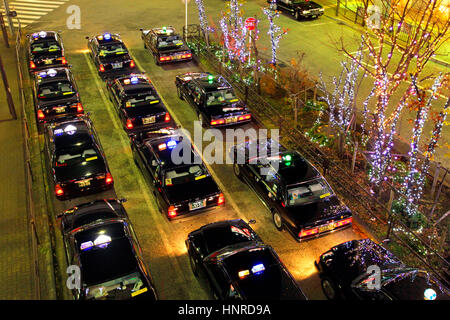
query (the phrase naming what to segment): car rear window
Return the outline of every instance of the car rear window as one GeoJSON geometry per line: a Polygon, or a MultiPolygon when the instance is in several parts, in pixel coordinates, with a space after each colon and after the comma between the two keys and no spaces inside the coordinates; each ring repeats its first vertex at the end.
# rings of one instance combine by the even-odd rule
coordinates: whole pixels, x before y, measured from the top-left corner
{"type": "Polygon", "coordinates": [[[165,186],[179,185],[182,184],[206,178],[208,174],[205,169],[202,165],[192,165],[190,166],[184,166],[169,170],[165,172],[165,186]]]}
{"type": "Polygon", "coordinates": [[[208,254],[212,253],[225,247],[231,245],[242,242],[245,242],[254,240],[253,236],[247,228],[242,228],[232,225],[226,225],[222,226],[218,226],[210,228],[206,228],[203,230],[203,234],[208,250],[208,254]]]}
{"type": "Polygon", "coordinates": [[[36,55],[42,54],[57,53],[62,50],[60,46],[56,40],[49,40],[47,41],[43,41],[35,42],[31,44],[31,50],[32,54],[38,54],[36,55]]]}
{"type": "Polygon", "coordinates": [[[76,93],[70,81],[56,81],[52,82],[48,82],[40,85],[38,89],[38,98],[41,100],[54,100],[72,96],[76,93]]]}

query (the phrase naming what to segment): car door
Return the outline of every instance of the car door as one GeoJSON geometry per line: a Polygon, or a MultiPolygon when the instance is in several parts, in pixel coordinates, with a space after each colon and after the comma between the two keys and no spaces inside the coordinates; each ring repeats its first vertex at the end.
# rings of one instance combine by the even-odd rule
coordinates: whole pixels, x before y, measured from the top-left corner
{"type": "Polygon", "coordinates": [[[212,294],[215,299],[220,300],[225,300],[227,296],[229,285],[227,278],[223,271],[222,267],[217,264],[213,263],[209,263],[206,269],[208,280],[209,286],[212,294]]]}
{"type": "Polygon", "coordinates": [[[111,99],[116,110],[116,111],[121,118],[123,117],[123,111],[121,110],[122,102],[120,95],[120,89],[118,84],[117,81],[114,81],[112,85],[110,87],[110,93],[111,99]]]}

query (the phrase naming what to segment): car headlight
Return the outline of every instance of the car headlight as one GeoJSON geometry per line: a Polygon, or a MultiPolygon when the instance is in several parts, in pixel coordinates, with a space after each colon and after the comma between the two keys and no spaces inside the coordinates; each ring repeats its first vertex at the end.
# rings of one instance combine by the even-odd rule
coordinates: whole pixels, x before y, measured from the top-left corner
{"type": "Polygon", "coordinates": [[[306,14],[310,12],[308,10],[304,10],[303,12],[302,10],[302,14],[306,14]]]}
{"type": "Polygon", "coordinates": [[[321,9],[319,10],[323,12],[324,10],[324,8],[319,8],[321,9]]]}

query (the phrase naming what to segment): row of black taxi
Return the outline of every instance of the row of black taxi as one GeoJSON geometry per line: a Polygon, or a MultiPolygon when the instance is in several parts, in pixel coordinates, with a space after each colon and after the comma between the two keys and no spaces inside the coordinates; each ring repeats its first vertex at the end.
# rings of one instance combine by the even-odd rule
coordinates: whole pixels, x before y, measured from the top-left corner
{"type": "MultiPolygon", "coordinates": [[[[105,33],[88,39],[89,52],[100,76],[105,79],[109,96],[129,136],[135,162],[154,186],[153,191],[159,207],[169,220],[225,204],[224,196],[189,140],[182,136],[148,77],[136,71],[135,63],[118,34],[105,33]],[[187,163],[174,163],[172,155],[174,151],[188,159],[187,163]]],[[[57,33],[41,32],[30,36],[29,65],[35,76],[35,104],[38,123],[45,123],[47,149],[55,181],[55,195],[61,199],[112,187],[113,181],[93,125],[86,116],[65,58],[61,39],[57,33]],[[52,60],[44,54],[45,50],[52,52],[52,60]],[[50,92],[45,90],[52,84],[56,87],[50,92]],[[62,89],[64,80],[71,88],[62,89]],[[48,37],[49,45],[42,45],[48,37]],[[47,98],[49,103],[39,103],[47,98]]],[[[156,298],[156,292],[141,256],[141,250],[121,200],[108,199],[83,204],[60,214],[68,259],[68,263],[82,266],[82,287],[73,291],[76,299],[116,299],[140,297],[156,298]]],[[[274,224],[278,230],[287,229],[299,242],[350,226],[352,222],[351,212],[338,199],[329,185],[316,169],[297,152],[277,146],[277,154],[258,162],[248,157],[253,143],[261,151],[274,145],[273,141],[257,141],[235,146],[231,151],[237,160],[239,152],[246,161],[234,165],[234,173],[249,185],[271,209],[274,224]],[[261,174],[262,166],[269,174],[261,174]],[[270,167],[275,162],[277,168],[270,167]]],[[[210,224],[188,234],[186,244],[193,273],[208,283],[213,297],[220,299],[306,299],[304,294],[272,248],[263,242],[251,228],[252,221],[232,220],[210,224]]],[[[428,273],[405,266],[382,247],[367,239],[344,243],[325,252],[316,263],[320,273],[323,291],[328,298],[372,299],[439,299],[448,297],[448,290],[428,273]],[[366,271],[372,263],[382,267],[381,285],[373,290],[374,276],[366,271]]],[[[205,128],[242,124],[251,121],[251,112],[237,97],[225,78],[207,73],[187,73],[176,77],[175,81],[180,99],[188,100],[205,128]]],[[[145,48],[152,53],[157,64],[190,60],[193,55],[172,27],[141,30],[145,48]]]]}

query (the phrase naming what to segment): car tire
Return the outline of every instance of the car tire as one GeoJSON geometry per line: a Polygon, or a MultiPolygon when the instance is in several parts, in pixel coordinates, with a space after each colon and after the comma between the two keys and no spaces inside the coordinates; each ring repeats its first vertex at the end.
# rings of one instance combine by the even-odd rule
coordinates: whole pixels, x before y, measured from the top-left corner
{"type": "Polygon", "coordinates": [[[323,277],[321,280],[321,285],[324,295],[330,300],[335,300],[339,299],[339,294],[335,284],[334,283],[331,279],[327,277],[323,277]]]}
{"type": "Polygon", "coordinates": [[[233,166],[233,170],[237,178],[238,177],[240,180],[242,177],[240,172],[240,168],[238,164],[236,163],[234,163],[233,166]]]}
{"type": "Polygon", "coordinates": [[[188,254],[189,256],[189,260],[192,271],[195,277],[198,277],[198,269],[197,265],[190,254],[188,254]]]}
{"type": "Polygon", "coordinates": [[[275,226],[278,231],[282,231],[283,229],[283,222],[281,216],[277,210],[273,209],[272,212],[272,219],[275,226]]]}
{"type": "Polygon", "coordinates": [[[184,100],[183,96],[182,95],[180,87],[177,86],[177,94],[180,100],[184,100]]]}
{"type": "Polygon", "coordinates": [[[206,124],[203,116],[200,112],[198,115],[198,118],[201,124],[202,128],[206,128],[206,124]]]}

